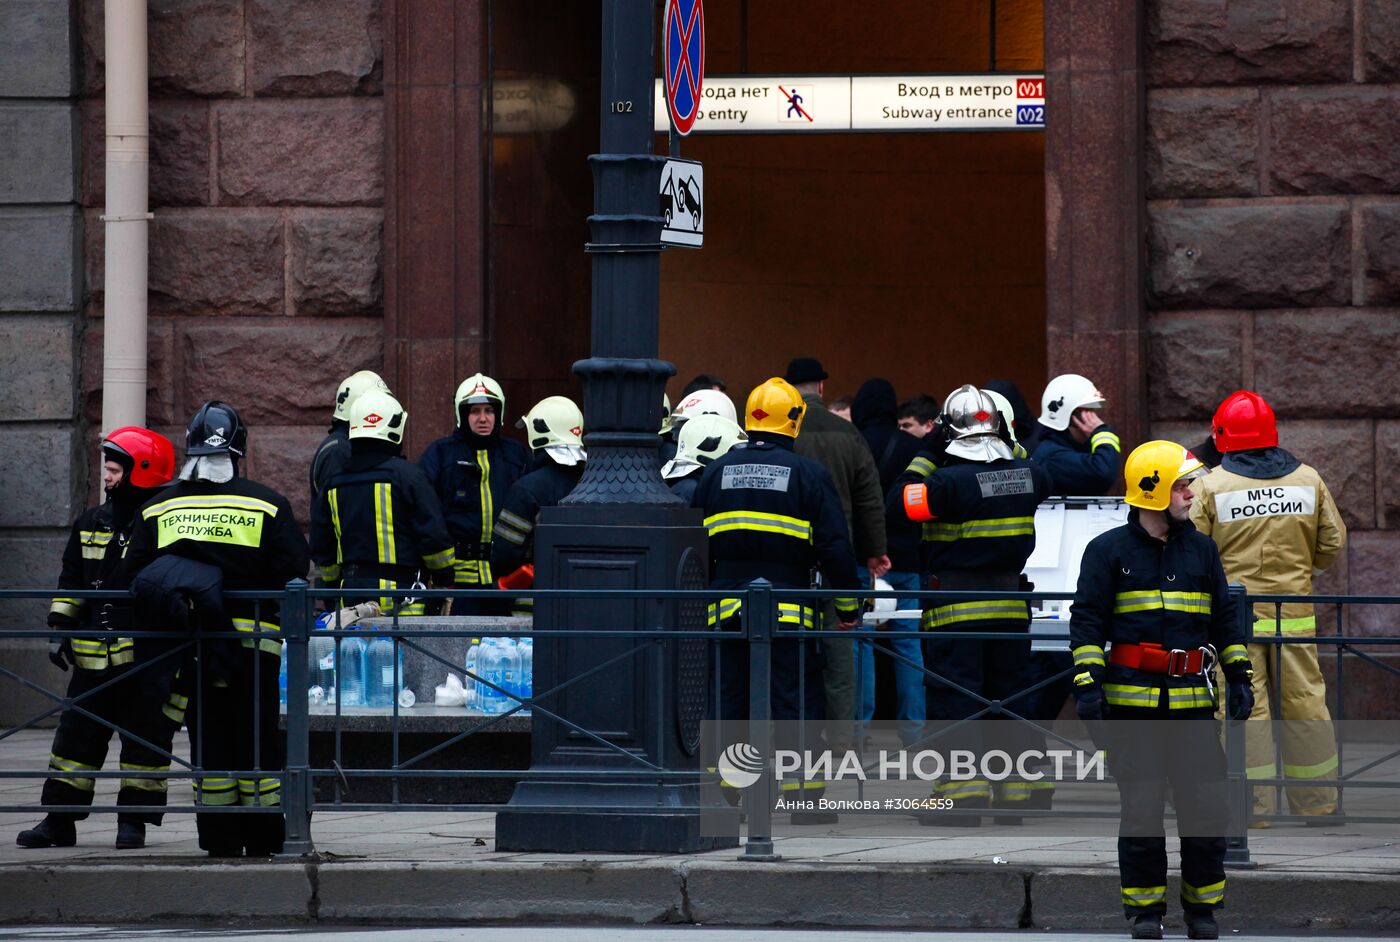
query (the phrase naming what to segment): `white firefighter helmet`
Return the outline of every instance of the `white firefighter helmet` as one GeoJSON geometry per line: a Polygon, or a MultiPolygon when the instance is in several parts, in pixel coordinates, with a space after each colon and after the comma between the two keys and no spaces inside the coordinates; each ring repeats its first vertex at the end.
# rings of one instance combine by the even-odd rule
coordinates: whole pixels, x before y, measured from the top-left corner
{"type": "Polygon", "coordinates": [[[684,424],[679,434],[676,460],[693,462],[700,465],[706,465],[727,453],[736,446],[748,440],[747,434],[732,420],[719,415],[703,414],[694,417],[684,424]]]}
{"type": "Polygon", "coordinates": [[[1064,374],[1051,379],[1042,396],[1042,413],[1038,420],[1040,424],[1058,432],[1068,429],[1074,411],[1081,408],[1100,409],[1105,405],[1106,399],[1092,381],[1079,374],[1064,374]]]}
{"type": "Polygon", "coordinates": [[[737,425],[737,411],[732,400],[722,391],[711,389],[703,389],[689,393],[677,406],[672,417],[673,428],[680,430],[688,420],[700,415],[707,414],[718,415],[737,425]]]}
{"type": "Polygon", "coordinates": [[[982,389],[982,392],[992,399],[1001,418],[1002,428],[1007,431],[1012,442],[1019,444],[1015,431],[1014,420],[1014,408],[1008,399],[1001,393],[990,389],[982,389]]]}
{"type": "Polygon", "coordinates": [[[394,444],[402,444],[406,428],[407,414],[397,399],[387,392],[372,390],[358,397],[350,409],[350,420],[349,439],[361,438],[382,440],[394,444]]]}
{"type": "Polygon", "coordinates": [[[464,406],[475,404],[491,404],[496,412],[498,429],[504,420],[505,408],[505,397],[501,386],[492,378],[482,373],[476,373],[463,381],[457,388],[454,399],[456,416],[455,421],[458,428],[462,427],[464,422],[464,406]]]}
{"type": "Polygon", "coordinates": [[[569,398],[562,396],[550,396],[537,403],[517,423],[517,427],[526,429],[528,443],[534,451],[554,445],[582,446],[583,417],[579,407],[569,398]]]}
{"type": "Polygon", "coordinates": [[[672,432],[673,428],[671,403],[667,394],[663,392],[663,400],[662,419],[658,434],[664,436],[672,432]]]}
{"type": "Polygon", "coordinates": [[[1013,454],[1011,448],[1000,438],[1001,418],[994,401],[983,391],[972,385],[964,385],[951,393],[945,401],[942,412],[944,425],[948,428],[951,440],[947,448],[948,453],[975,461],[986,462],[1011,458],[1013,454]]]}
{"type": "Polygon", "coordinates": [[[344,379],[338,388],[332,419],[349,422],[351,418],[350,411],[355,401],[362,395],[372,390],[377,390],[387,394],[391,391],[379,374],[370,370],[361,370],[344,379]]]}

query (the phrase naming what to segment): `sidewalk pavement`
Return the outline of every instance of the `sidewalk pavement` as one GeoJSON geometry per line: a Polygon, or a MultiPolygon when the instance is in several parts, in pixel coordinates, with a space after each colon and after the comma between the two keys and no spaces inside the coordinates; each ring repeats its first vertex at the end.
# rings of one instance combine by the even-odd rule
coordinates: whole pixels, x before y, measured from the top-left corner
{"type": "MultiPolygon", "coordinates": [[[[920,828],[908,817],[845,814],[834,826],[796,828],[774,821],[778,862],[744,862],[735,849],[690,855],[525,854],[495,852],[493,814],[317,812],[313,824],[314,858],[221,863],[199,852],[192,815],[171,814],[163,827],[150,829],[144,851],[115,851],[115,816],[98,814],[79,824],[79,842],[74,848],[31,850],[16,847],[12,835],[38,821],[39,779],[2,778],[0,804],[34,806],[35,812],[0,814],[0,923],[120,923],[211,919],[268,924],[343,922],[510,922],[689,923],[710,925],[1121,930],[1114,820],[1030,820],[1020,827],[920,828]]],[[[1320,828],[1283,825],[1249,834],[1255,870],[1231,871],[1222,927],[1250,933],[1297,930],[1400,931],[1400,829],[1393,825],[1339,824],[1320,828]]],[[[51,730],[27,730],[0,741],[0,771],[42,769],[47,763],[51,730]]],[[[113,803],[116,779],[101,779],[96,802],[113,803]]],[[[1170,900],[1178,889],[1177,855],[1171,852],[1170,900]]],[[[177,782],[172,793],[184,804],[188,786],[177,782]]]]}

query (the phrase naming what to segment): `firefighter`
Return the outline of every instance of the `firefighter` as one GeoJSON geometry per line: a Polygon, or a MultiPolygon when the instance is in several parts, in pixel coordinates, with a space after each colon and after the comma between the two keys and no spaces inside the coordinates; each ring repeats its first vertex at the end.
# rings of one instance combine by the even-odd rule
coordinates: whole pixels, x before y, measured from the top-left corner
{"type": "MultiPolygon", "coordinates": [[[[1257,392],[1237,391],[1222,402],[1213,420],[1213,440],[1223,457],[1221,465],[1197,482],[1191,518],[1199,530],[1216,541],[1227,576],[1257,594],[1310,595],[1314,576],[1330,567],[1346,543],[1346,528],[1330,492],[1317,471],[1279,446],[1274,411],[1257,392]]],[[[1248,645],[1250,661],[1257,666],[1254,678],[1255,720],[1273,720],[1276,702],[1283,721],[1283,777],[1300,783],[1286,788],[1291,812],[1298,815],[1323,816],[1335,813],[1338,798],[1333,787],[1305,785],[1308,779],[1336,778],[1338,762],[1333,731],[1315,645],[1309,644],[1248,645]]],[[[1317,624],[1310,603],[1259,604],[1254,609],[1254,634],[1290,638],[1315,637],[1317,624]]],[[[1251,722],[1246,727],[1247,774],[1257,779],[1278,776],[1270,722],[1251,722]]],[[[1254,808],[1257,815],[1273,813],[1273,788],[1254,789],[1254,808]]]]}
{"type": "MultiPolygon", "coordinates": [[[[825,587],[855,592],[860,585],[842,506],[830,473],[814,460],[796,454],[793,447],[807,409],[801,394],[785,380],[774,377],[754,389],[747,399],[745,415],[748,443],[717,458],[705,470],[691,504],[705,512],[713,589],[742,589],[761,577],[777,588],[810,589],[813,568],[820,570],[825,587]]],[[[821,658],[814,642],[782,638],[772,644],[771,717],[778,721],[820,721],[825,718],[821,658]]],[[[719,644],[721,719],[742,720],[748,716],[748,653],[743,645],[719,644]]],[[[819,608],[809,603],[778,601],[778,631],[820,628],[819,608]]],[[[710,604],[710,623],[738,630],[742,599],[726,598],[710,604]]],[[[839,629],[852,630],[860,616],[857,598],[838,598],[835,603],[839,629]]],[[[820,780],[782,782],[784,792],[804,791],[803,798],[817,799],[824,789],[820,780]]],[[[777,748],[796,748],[792,722],[780,724],[777,748]]],[[[798,813],[795,823],[818,823],[818,817],[798,813]]],[[[703,421],[696,417],[686,427],[703,421]]]]}
{"type": "MultiPolygon", "coordinates": [[[[495,586],[490,562],[492,537],[497,511],[512,486],[527,472],[530,461],[529,451],[518,441],[501,436],[505,413],[505,396],[499,383],[480,372],[461,382],[455,394],[456,432],[431,443],[417,462],[439,499],[455,546],[455,586],[466,589],[483,589],[495,586]]],[[[454,601],[454,614],[507,614],[510,602],[460,598],[454,601]]]]}
{"type": "MultiPolygon", "coordinates": [[[[311,555],[325,578],[343,589],[407,589],[418,583],[423,575],[435,586],[453,585],[454,547],[437,497],[422,470],[402,457],[400,451],[406,430],[407,414],[390,394],[375,390],[362,395],[350,408],[350,460],[330,480],[320,499],[312,508],[311,555]]],[[[423,615],[425,603],[384,597],[379,599],[381,612],[403,615],[423,615]]],[[[342,605],[362,601],[366,596],[346,596],[342,605]]]]}
{"type": "Polygon", "coordinates": [[[1121,458],[1121,443],[1118,435],[1099,415],[1107,401],[1092,381],[1078,374],[1064,374],[1051,380],[1044,390],[1038,439],[1029,450],[1034,460],[1049,473],[1053,481],[1053,492],[1062,495],[1103,495],[1113,489],[1118,480],[1121,458]]]}
{"type": "MultiPolygon", "coordinates": [[[[215,400],[204,403],[189,421],[186,434],[186,461],[178,481],[142,507],[127,553],[127,566],[133,577],[154,558],[173,555],[221,570],[224,590],[282,590],[289,580],[306,577],[309,567],[308,547],[285,496],[240,476],[240,464],[247,451],[247,430],[233,405],[215,400]]],[[[284,767],[284,746],[278,730],[278,675],[282,641],[276,637],[243,638],[229,670],[215,669],[214,658],[202,657],[197,689],[204,703],[192,705],[191,756],[197,768],[243,773],[236,778],[202,775],[195,782],[195,800],[200,805],[277,807],[281,804],[279,771],[284,767]]],[[[249,815],[198,813],[199,846],[214,857],[267,856],[282,851],[285,817],[279,812],[249,815]]],[[[263,600],[227,600],[224,607],[236,632],[277,633],[279,621],[276,602],[263,600]]]]}
{"type": "MultiPolygon", "coordinates": [[[[993,398],[974,386],[964,385],[947,396],[939,422],[947,441],[935,468],[921,474],[922,468],[935,463],[932,455],[917,457],[887,497],[890,504],[900,503],[908,519],[922,522],[930,589],[949,591],[1023,591],[1022,571],[1035,543],[1034,518],[1036,507],[1050,492],[1049,476],[1026,458],[1016,458],[993,398]]],[[[928,717],[957,723],[985,711],[987,702],[1009,699],[1026,688],[1030,615],[1026,600],[992,598],[936,604],[924,611],[920,626],[928,635],[924,643],[924,663],[942,679],[928,679],[928,717]],[[939,637],[939,632],[1012,632],[1026,639],[954,640],[939,637]]],[[[1023,810],[1038,789],[1021,779],[998,782],[995,791],[989,779],[977,775],[967,778],[939,778],[933,796],[951,801],[954,808],[1023,810]]],[[[1015,755],[1033,742],[1029,729],[1016,722],[1003,722],[993,715],[990,722],[977,721],[952,728],[944,738],[949,749],[968,749],[978,754],[997,746],[1015,755]]],[[[921,815],[921,823],[952,826],[979,826],[980,816],[921,815]]],[[[1020,713],[1025,705],[1012,703],[1011,712],[1020,713]]],[[[1002,820],[1019,823],[1013,814],[1002,820]]]]}
{"type": "Polygon", "coordinates": [[[1228,683],[1226,712],[1232,720],[1248,718],[1252,706],[1251,665],[1215,544],[1191,525],[1191,480],[1204,472],[1203,465],[1180,444],[1153,440],[1134,449],[1126,463],[1129,522],[1094,538],[1085,548],[1070,621],[1077,711],[1107,755],[1120,792],[1119,860],[1122,904],[1134,939],[1162,939],[1161,918],[1166,911],[1167,867],[1163,814],[1167,787],[1172,789],[1181,837],[1182,882],[1180,895],[1190,939],[1215,939],[1219,934],[1212,911],[1223,904],[1225,892],[1224,855],[1228,813],[1224,757],[1214,716],[1216,705],[1211,679],[1212,661],[1219,661],[1228,683]]]}
{"type": "MultiPolygon", "coordinates": [[[[583,416],[577,405],[565,396],[550,396],[538,402],[516,425],[526,430],[528,443],[534,453],[532,469],[517,481],[508,493],[496,521],[491,548],[491,563],[500,587],[513,590],[528,589],[534,584],[534,533],[540,509],[556,505],[575,488],[583,474],[586,458],[582,442],[583,416]]],[[[533,598],[516,597],[511,613],[519,615],[533,615],[533,598]]]]}
{"type": "Polygon", "coordinates": [[[705,468],[716,459],[737,447],[742,447],[749,437],[735,422],[719,415],[705,414],[687,421],[682,428],[679,437],[677,456],[662,467],[662,476],[674,493],[688,503],[693,497],[705,468]]]}
{"type": "Polygon", "coordinates": [[[378,374],[369,370],[361,370],[346,378],[338,388],[330,427],[326,436],[315,451],[310,471],[310,505],[314,506],[332,475],[348,461],[350,454],[348,436],[351,404],[361,395],[374,389],[388,394],[390,389],[378,374]]]}
{"type": "MultiPolygon", "coordinates": [[[[47,625],[60,629],[95,628],[102,632],[91,637],[67,638],[51,643],[49,659],[65,672],[74,667],[65,695],[87,711],[161,748],[165,754],[150,749],[125,732],[121,734],[120,768],[124,771],[161,772],[170,770],[168,755],[177,725],[165,718],[140,674],[126,679],[134,658],[133,639],[116,635],[119,628],[133,628],[130,605],[60,597],[53,599],[47,625]]],[[[102,475],[106,502],[82,512],[72,526],[58,583],[61,590],[122,589],[129,583],[122,560],[139,506],[174,477],[175,449],[166,437],[145,428],[128,426],[116,430],[102,441],[102,475]]],[[[92,805],[96,780],[81,773],[102,768],[113,730],[80,710],[68,709],[61,714],[48,766],[57,775],[45,781],[40,799],[43,805],[92,805]]],[[[38,825],[17,835],[18,846],[32,848],[75,845],[75,822],[87,817],[87,813],[51,813],[38,825]]],[[[164,807],[167,787],[165,778],[122,778],[116,804],[127,809],[164,807]]],[[[118,812],[117,850],[144,847],[146,823],[160,825],[161,812],[127,810],[118,812]]]]}

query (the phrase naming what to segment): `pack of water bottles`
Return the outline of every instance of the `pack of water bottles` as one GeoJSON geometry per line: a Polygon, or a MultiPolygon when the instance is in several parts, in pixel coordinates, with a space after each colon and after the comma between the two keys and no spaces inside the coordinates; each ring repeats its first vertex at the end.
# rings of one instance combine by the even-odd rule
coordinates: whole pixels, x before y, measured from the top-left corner
{"type": "MultiPolygon", "coordinates": [[[[470,676],[466,678],[466,708],[480,713],[494,715],[504,713],[519,705],[513,697],[527,699],[533,695],[533,642],[531,638],[489,637],[482,639],[471,639],[464,661],[464,668],[470,676]]],[[[530,712],[527,705],[520,712],[530,712]]]]}
{"type": "MultiPolygon", "coordinates": [[[[311,634],[308,644],[309,666],[308,700],[313,705],[333,705],[338,702],[341,707],[389,708],[396,700],[401,708],[411,707],[417,701],[413,691],[404,685],[403,654],[389,637],[347,635],[339,639],[339,646],[327,630],[333,627],[327,615],[322,617],[311,634]]],[[[287,646],[284,645],[279,676],[279,693],[282,704],[287,702],[287,646]]]]}

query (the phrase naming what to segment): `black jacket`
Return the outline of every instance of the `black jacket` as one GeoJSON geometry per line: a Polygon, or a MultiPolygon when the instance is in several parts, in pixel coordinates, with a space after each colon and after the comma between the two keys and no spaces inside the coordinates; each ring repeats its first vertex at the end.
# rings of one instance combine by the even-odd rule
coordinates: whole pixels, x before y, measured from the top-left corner
{"type": "MultiPolygon", "coordinates": [[[[115,525],[112,505],[108,503],[86,509],[73,523],[63,555],[58,585],[59,590],[122,589],[127,585],[122,557],[131,532],[131,518],[121,531],[115,525]]],[[[132,638],[116,637],[116,630],[131,627],[130,606],[124,603],[61,597],[53,598],[48,617],[48,625],[59,628],[97,627],[102,632],[89,638],[71,638],[69,642],[77,667],[94,671],[131,662],[133,658],[132,638]]]]}
{"type": "Polygon", "coordinates": [[[445,525],[438,499],[420,468],[397,455],[371,450],[357,450],[345,466],[331,478],[325,491],[312,508],[311,553],[326,580],[333,583],[340,580],[349,566],[360,570],[359,575],[390,581],[397,585],[410,584],[418,570],[439,571],[451,567],[454,559],[453,543],[445,525]]]}
{"type": "MultiPolygon", "coordinates": [[[[706,468],[691,503],[705,512],[713,588],[737,588],[763,577],[777,587],[809,588],[812,568],[820,568],[826,588],[857,590],[859,579],[840,500],[829,472],[817,462],[794,453],[787,437],[752,433],[747,446],[718,458],[706,468]]],[[[779,621],[818,628],[811,607],[779,601],[779,621]]],[[[712,621],[723,621],[739,613],[740,599],[727,599],[712,608],[712,621]]],[[[855,598],[842,598],[835,605],[843,615],[854,615],[858,606],[855,598]]]]}
{"type": "Polygon", "coordinates": [[[491,547],[491,565],[498,578],[507,576],[527,563],[534,563],[533,536],[540,509],[557,505],[574,489],[582,475],[585,465],[564,466],[557,463],[544,452],[535,454],[535,468],[519,479],[507,494],[496,520],[491,547]]]}
{"type": "Polygon", "coordinates": [[[1172,520],[1165,543],[1148,534],[1139,521],[1139,510],[1132,509],[1127,524],[1096,536],[1084,550],[1072,611],[1070,632],[1075,664],[1082,670],[1075,680],[1077,691],[1101,683],[1109,706],[1151,708],[1157,706],[1163,687],[1168,690],[1170,709],[1215,709],[1210,690],[1199,675],[1176,677],[1106,664],[1105,648],[1115,643],[1156,644],[1167,650],[1195,650],[1210,643],[1217,650],[1226,676],[1233,682],[1245,679],[1250,668],[1245,636],[1235,616],[1234,606],[1215,543],[1189,523],[1172,520]]]}
{"type": "Polygon", "coordinates": [[[425,450],[418,463],[440,503],[460,560],[489,560],[496,515],[511,488],[528,472],[531,461],[529,450],[519,442],[496,434],[480,436],[460,427],[451,435],[434,441],[425,450]]]}
{"type": "MultiPolygon", "coordinates": [[[[173,554],[216,567],[224,573],[224,590],[282,590],[289,580],[306,577],[309,569],[308,547],[286,498],[272,489],[247,479],[237,477],[223,484],[198,481],[178,481],[142,506],[127,553],[127,569],[134,575],[158,557],[173,554]]],[[[277,604],[273,601],[230,600],[225,604],[237,630],[253,630],[255,616],[269,626],[277,625],[277,604]]]]}
{"type": "Polygon", "coordinates": [[[329,428],[328,433],[318,446],[313,458],[309,475],[310,506],[314,506],[333,475],[343,468],[350,458],[351,450],[348,434],[348,422],[341,420],[334,420],[329,428]]]}
{"type": "Polygon", "coordinates": [[[987,463],[973,462],[946,454],[938,456],[943,463],[936,467],[933,452],[921,452],[887,492],[886,507],[889,517],[904,516],[904,486],[923,482],[928,488],[928,506],[935,519],[922,523],[923,571],[943,575],[967,571],[1005,575],[1020,574],[1035,545],[1034,517],[1037,506],[1050,494],[1050,479],[1043,469],[1027,459],[1015,458],[987,463]]]}
{"type": "Polygon", "coordinates": [[[1117,483],[1122,462],[1120,438],[1111,427],[1105,424],[1095,431],[1088,442],[1080,445],[1068,431],[1056,431],[1045,429],[1032,454],[1032,458],[1048,472],[1053,480],[1053,494],[1068,496],[1100,496],[1108,493],[1117,483]]]}
{"type": "MultiPolygon", "coordinates": [[[[897,407],[894,387],[885,379],[872,379],[865,382],[852,400],[852,419],[870,446],[879,474],[881,493],[887,494],[901,474],[919,454],[922,448],[920,439],[897,428],[897,407]]],[[[892,570],[899,572],[918,572],[921,567],[920,555],[921,533],[919,525],[901,513],[886,516],[886,542],[892,570]]]]}

